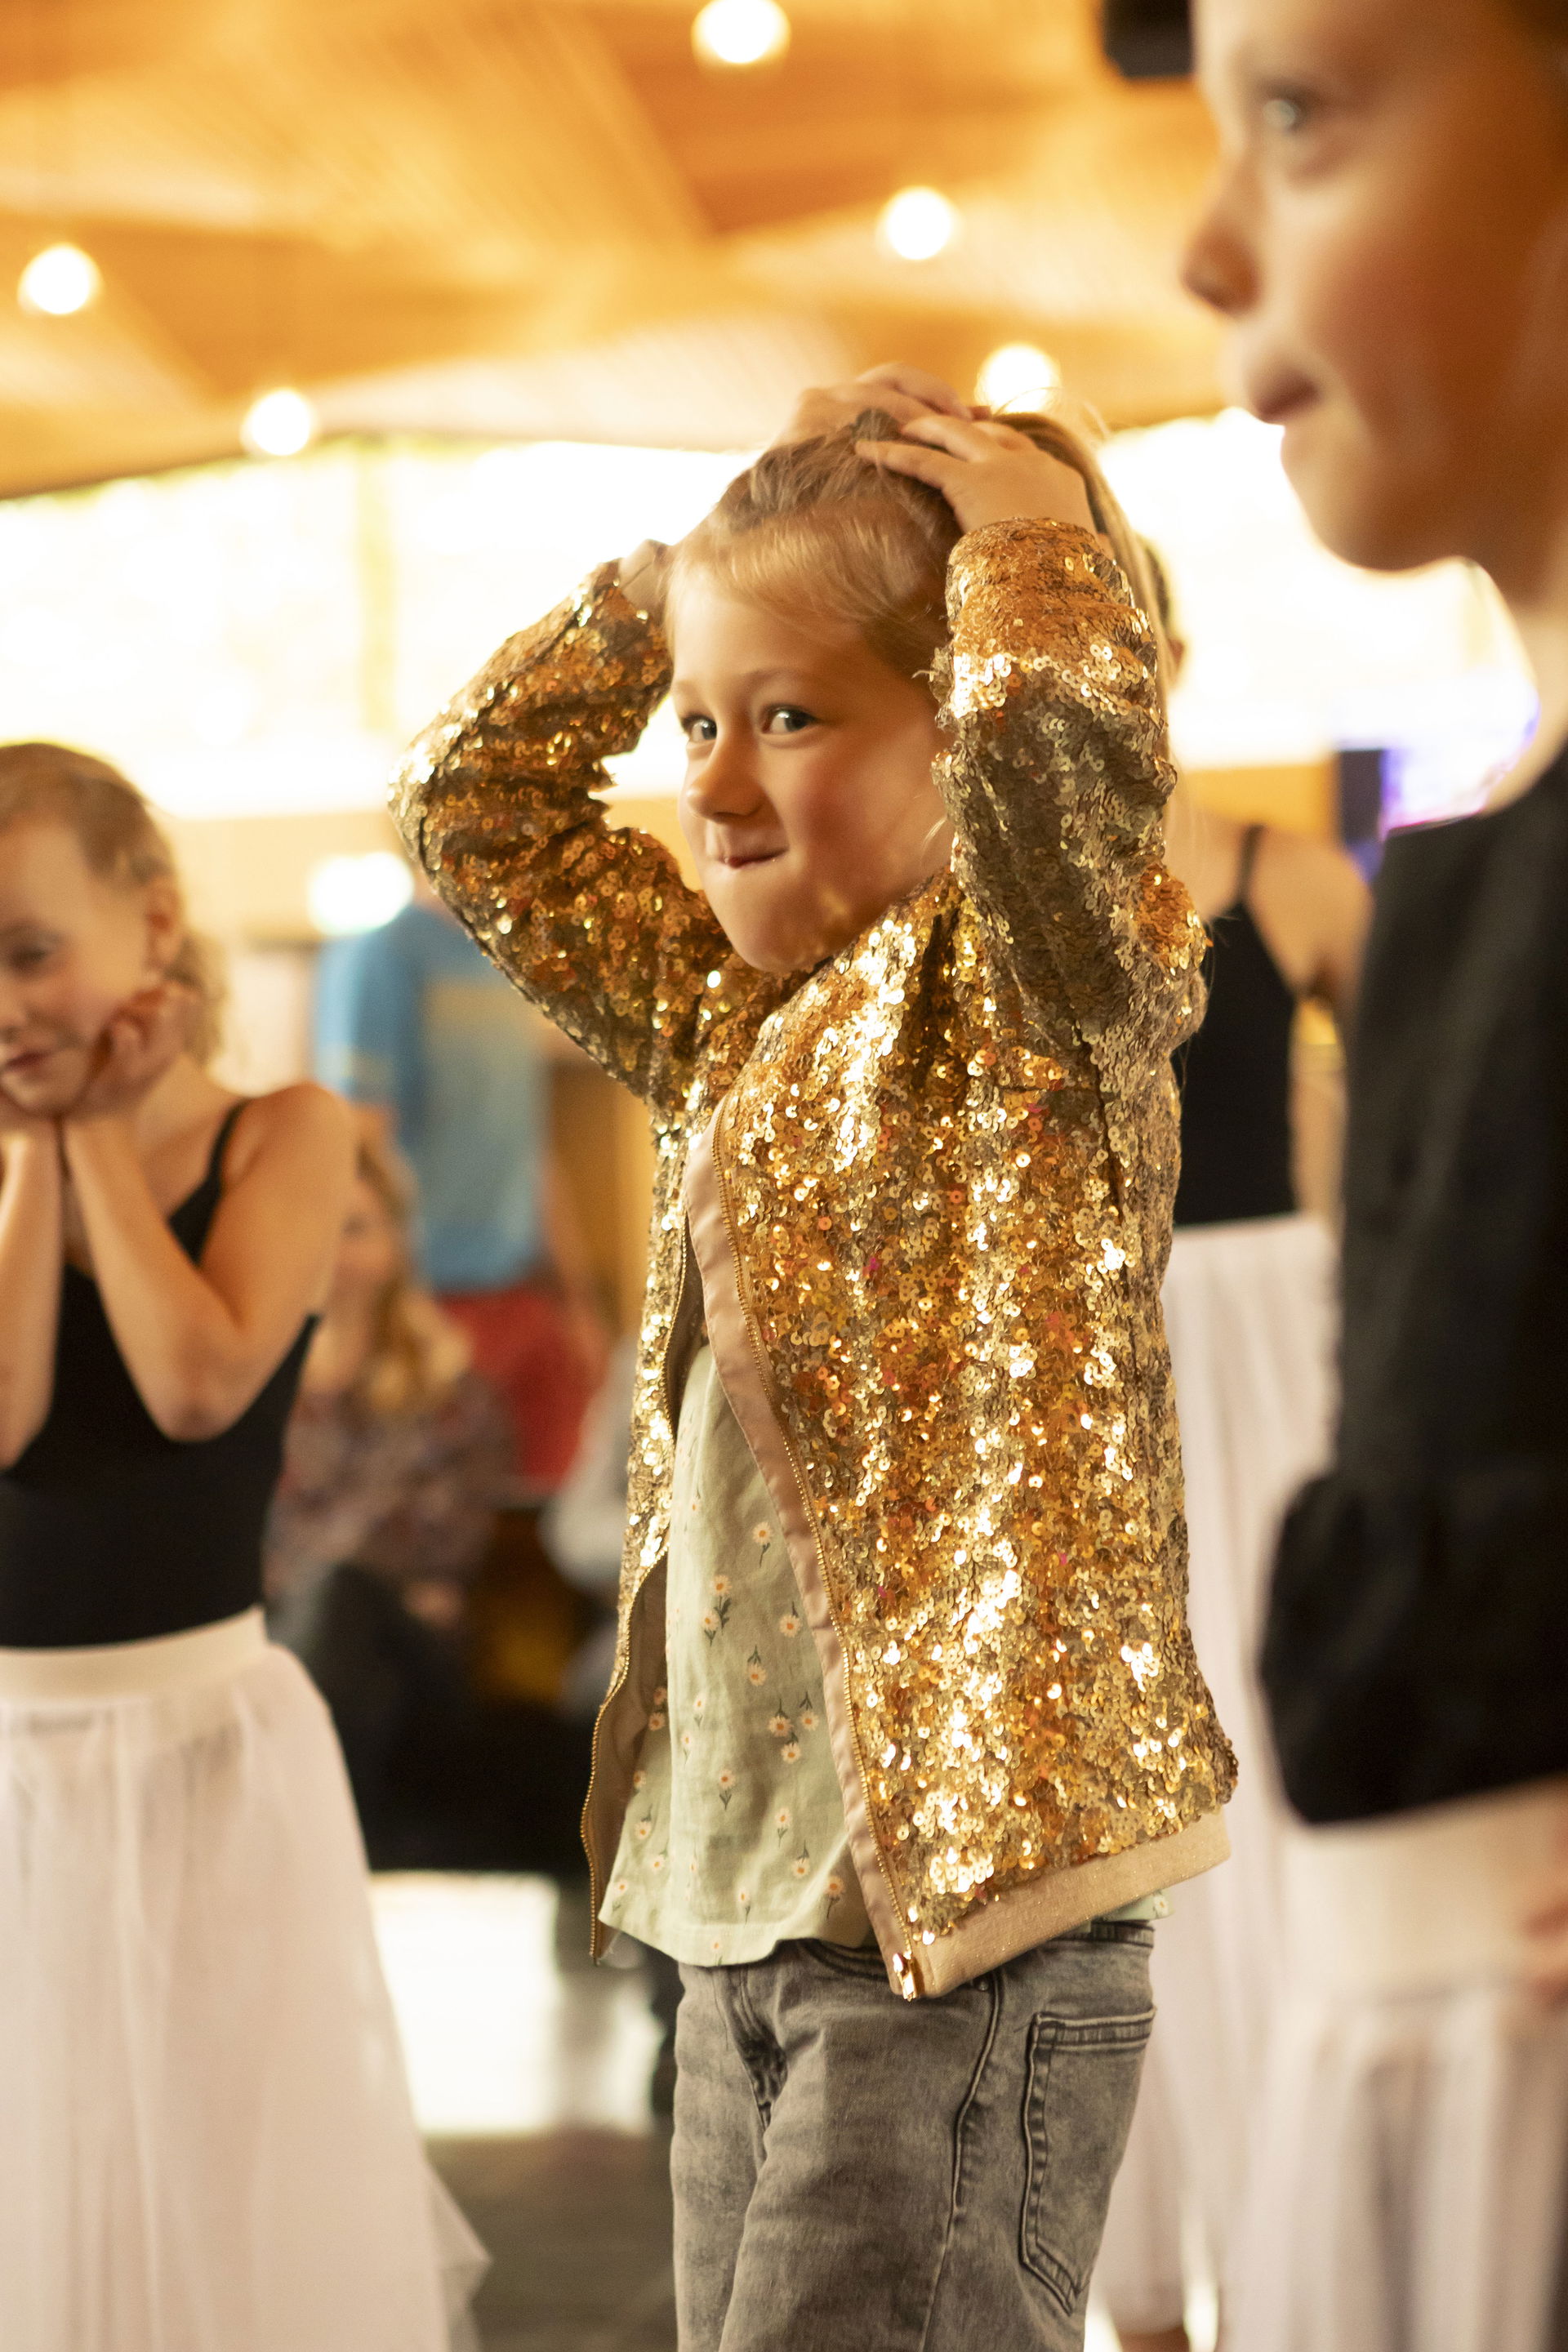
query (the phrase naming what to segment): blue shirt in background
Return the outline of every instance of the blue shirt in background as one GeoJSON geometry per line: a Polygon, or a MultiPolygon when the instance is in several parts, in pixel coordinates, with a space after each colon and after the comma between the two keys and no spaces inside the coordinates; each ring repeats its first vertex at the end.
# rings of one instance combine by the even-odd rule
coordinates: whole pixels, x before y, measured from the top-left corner
{"type": "Polygon", "coordinates": [[[413,1167],[421,1191],[422,1263],[436,1291],[500,1290],[537,1268],[545,1255],[541,1199],[548,1116],[547,1073],[531,1015],[513,988],[455,922],[416,902],[375,930],[328,944],[319,959],[314,1011],[314,1061],[319,1079],[353,1101],[391,1108],[398,1142],[413,1167]]]}

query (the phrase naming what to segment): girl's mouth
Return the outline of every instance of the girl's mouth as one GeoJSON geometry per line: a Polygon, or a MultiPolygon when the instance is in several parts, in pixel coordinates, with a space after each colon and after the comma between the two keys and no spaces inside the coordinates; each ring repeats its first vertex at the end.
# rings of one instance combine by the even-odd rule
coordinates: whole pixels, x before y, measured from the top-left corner
{"type": "Polygon", "coordinates": [[[734,871],[774,862],[784,854],[781,849],[746,853],[732,853],[721,855],[718,861],[729,870],[734,871]]]}

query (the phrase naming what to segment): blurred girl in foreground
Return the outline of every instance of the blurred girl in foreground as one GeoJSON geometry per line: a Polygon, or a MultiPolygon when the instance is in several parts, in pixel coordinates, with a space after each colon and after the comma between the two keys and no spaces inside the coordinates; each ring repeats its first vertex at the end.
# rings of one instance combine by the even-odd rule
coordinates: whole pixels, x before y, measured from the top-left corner
{"type": "Polygon", "coordinates": [[[261,1526],[313,1317],[324,1295],[352,1163],[345,1114],[314,1086],[237,1098],[207,1073],[216,1026],[212,967],[189,930],[169,849],[137,793],[103,763],[44,743],[0,748],[0,2301],[5,2352],[435,2352],[448,2340],[437,2229],[465,2261],[474,2251],[455,2214],[434,2206],[374,1946],[348,1789],[325,1713],[295,1661],[266,1641],[261,1614],[261,1526]]]}
{"type": "MultiPolygon", "coordinates": [[[[1333,1236],[1322,1215],[1304,1212],[1297,1174],[1305,1156],[1295,1114],[1307,1097],[1294,1081],[1295,1016],[1303,999],[1327,1005],[1346,1032],[1369,912],[1367,886],[1343,849],[1273,825],[1246,825],[1202,805],[1180,780],[1172,799],[1168,854],[1210,932],[1205,1023],[1176,1056],[1182,1092],[1182,1160],[1172,1257],[1162,1294],[1180,1419],[1189,1540],[1189,1612],[1195,1649],[1237,1752],[1241,1774],[1229,1813],[1232,1863],[1175,1893],[1151,1964],[1158,2012],[1127,2156],[1114,2190],[1096,2282],[1127,2352],[1184,2352],[1189,2264],[1219,2283],[1223,2310],[1280,1969],[1280,1843],[1286,1818],[1262,1713],[1256,1650],[1280,1517],[1302,1479],[1323,1463],[1330,1441],[1333,1396],[1333,1236]]],[[[1184,653],[1163,572],[1152,560],[1174,669],[1184,653]]]]}
{"type": "Polygon", "coordinates": [[[1202,66],[1225,150],[1218,183],[1188,257],[1190,284],[1233,323],[1236,373],[1255,412],[1284,427],[1283,461],[1321,536],[1348,561],[1386,570],[1464,556],[1491,573],[1519,625],[1542,698],[1538,743],[1482,815],[1394,836],[1384,865],[1352,1050],[1346,1192],[1342,1412],[1332,1472],[1306,1490],[1286,1526],[1266,1640],[1265,1676],[1287,1792],[1312,1825],[1289,1857],[1291,1997],[1257,2176],[1253,2245],[1233,2322],[1242,2352],[1537,2352],[1554,2334],[1568,2147],[1568,2015],[1531,1997],[1568,1984],[1568,1712],[1563,1690],[1568,1633],[1568,0],[1199,0],[1202,66]]]}

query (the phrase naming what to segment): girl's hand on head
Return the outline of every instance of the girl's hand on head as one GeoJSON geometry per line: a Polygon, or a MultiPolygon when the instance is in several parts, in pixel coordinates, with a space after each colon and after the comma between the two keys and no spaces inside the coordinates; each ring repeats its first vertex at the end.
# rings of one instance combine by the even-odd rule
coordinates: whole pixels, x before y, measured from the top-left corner
{"type": "Polygon", "coordinates": [[[166,982],[134,995],[120,1007],[97,1044],[92,1069],[80,1095],[63,1115],[67,1125],[123,1115],[136,1107],[189,1045],[199,1010],[195,992],[181,984],[166,982]]]}
{"type": "Polygon", "coordinates": [[[622,593],[641,611],[651,614],[656,620],[662,619],[666,584],[673,550],[666,544],[647,539],[619,562],[617,579],[622,593]]]}
{"type": "Polygon", "coordinates": [[[975,420],[925,415],[904,424],[898,442],[860,442],[857,449],[868,463],[911,476],[942,492],[965,533],[1008,520],[1037,519],[1074,525],[1092,532],[1096,527],[1084,478],[1072,466],[1037,447],[1026,436],[999,419],[975,420]]]}
{"type": "Polygon", "coordinates": [[[769,446],[778,447],[825,436],[841,430],[871,407],[893,415],[901,426],[934,414],[968,421],[974,413],[947,383],[916,367],[898,362],[875,366],[849,383],[805,390],[801,395],[789,420],[769,446]]]}

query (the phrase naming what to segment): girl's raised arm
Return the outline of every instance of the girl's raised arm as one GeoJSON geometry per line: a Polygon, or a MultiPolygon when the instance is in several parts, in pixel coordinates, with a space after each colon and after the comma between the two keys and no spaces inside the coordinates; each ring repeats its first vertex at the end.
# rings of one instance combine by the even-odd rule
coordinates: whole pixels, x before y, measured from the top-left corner
{"type": "Polygon", "coordinates": [[[0,1470],[11,1467],[43,1426],[51,1401],[63,1254],[63,1196],[58,1133],[52,1121],[26,1117],[0,1090],[0,1470]]]}
{"type": "Polygon", "coordinates": [[[964,530],[948,572],[951,650],[939,656],[936,675],[952,747],[938,770],[958,838],[957,866],[1028,1007],[1067,1003],[1095,1054],[1103,1082],[1116,1087],[1130,1058],[1147,1066],[1167,1055],[1201,1012],[1204,935],[1186,892],[1164,862],[1163,813],[1173,788],[1157,645],[1121,567],[1098,530],[1084,475],[1003,422],[928,417],[906,425],[900,442],[860,445],[868,457],[940,488],[964,530]]]}
{"type": "Polygon", "coordinates": [[[353,1162],[352,1129],[346,1108],[320,1087],[300,1084],[253,1101],[240,1116],[225,1154],[222,1195],[199,1265],[182,1250],[148,1186],[129,1112],[144,1089],[143,1066],[161,1058],[155,1026],[165,1014],[155,1009],[141,1020],[129,1012],[115,1023],[105,1065],[63,1124],[65,1160],[84,1222],[102,1305],[125,1365],[152,1418],[169,1437],[190,1441],[219,1435],[241,1416],[276,1370],[326,1289],[347,1202],[353,1162]]]}
{"type": "Polygon", "coordinates": [[[1163,817],[1173,782],[1153,640],[1113,557],[1091,533],[1032,519],[992,525],[960,542],[950,571],[951,671],[942,680],[952,740],[944,785],[960,838],[960,868],[1027,1002],[1067,1002],[1109,1080],[1120,1055],[1152,1063],[1165,1056],[1194,1024],[1202,1004],[1205,937],[1188,897],[1165,863],[1163,817]]]}
{"type": "Polygon", "coordinates": [[[779,990],[738,959],[702,898],[685,886],[670,854],[649,835],[612,828],[594,794],[607,784],[604,759],[633,748],[669,681],[669,658],[658,627],[620,585],[616,565],[605,566],[544,620],[508,642],[416,743],[395,782],[393,809],[406,844],[447,903],[515,984],[615,1076],[658,1108],[679,1108],[702,1050],[711,1050],[729,1017],[740,1013],[749,1045],[760,1004],[779,990]]]}

